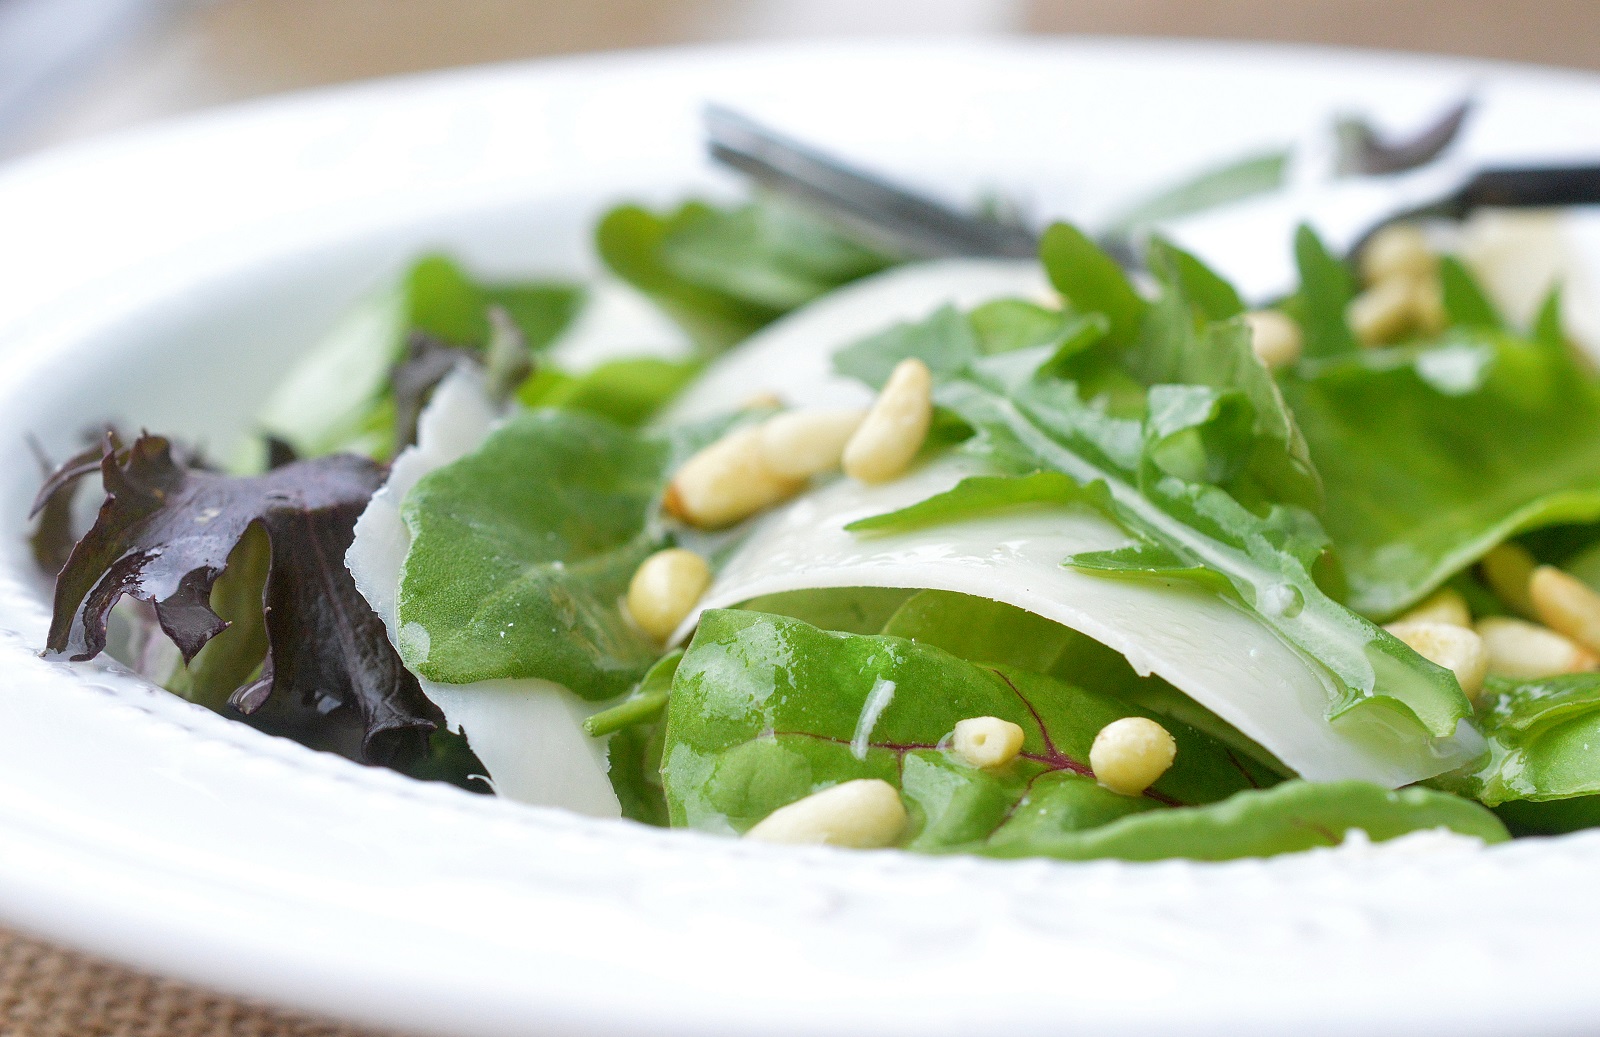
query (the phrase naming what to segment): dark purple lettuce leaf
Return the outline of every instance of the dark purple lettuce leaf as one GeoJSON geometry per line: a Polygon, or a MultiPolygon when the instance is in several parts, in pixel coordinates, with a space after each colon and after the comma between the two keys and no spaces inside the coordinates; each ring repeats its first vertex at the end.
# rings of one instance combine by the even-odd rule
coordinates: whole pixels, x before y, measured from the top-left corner
{"type": "Polygon", "coordinates": [[[435,389],[460,363],[482,365],[482,358],[476,351],[451,345],[443,340],[419,331],[413,331],[408,340],[406,356],[391,372],[390,380],[395,402],[395,437],[394,454],[415,443],[420,415],[435,389]]]}
{"type": "MultiPolygon", "coordinates": [[[[381,765],[426,753],[428,737],[444,720],[389,644],[382,623],[359,593],[343,561],[356,520],[386,475],[384,467],[362,456],[336,455],[289,463],[256,477],[227,476],[187,465],[166,438],[144,435],[125,448],[108,434],[98,464],[106,496],[92,529],[75,545],[58,577],[46,655],[84,661],[105,650],[108,614],[123,595],[151,603],[161,627],[188,661],[228,625],[211,607],[211,591],[234,549],[253,524],[266,532],[271,556],[262,604],[269,646],[260,677],[236,689],[229,702],[248,715],[273,700],[277,711],[326,713],[349,706],[361,717],[361,756],[381,765]]],[[[35,509],[45,512],[85,474],[84,454],[77,456],[47,481],[35,509]]]]}
{"type": "MultiPolygon", "coordinates": [[[[69,558],[77,538],[72,526],[73,502],[81,480],[99,469],[104,447],[96,442],[57,466],[51,466],[40,448],[35,445],[35,453],[44,471],[45,479],[32,505],[29,518],[37,517],[37,525],[29,540],[34,559],[41,569],[52,575],[59,573],[69,558]]],[[[106,437],[115,443],[115,433],[108,431],[106,437]]]]}

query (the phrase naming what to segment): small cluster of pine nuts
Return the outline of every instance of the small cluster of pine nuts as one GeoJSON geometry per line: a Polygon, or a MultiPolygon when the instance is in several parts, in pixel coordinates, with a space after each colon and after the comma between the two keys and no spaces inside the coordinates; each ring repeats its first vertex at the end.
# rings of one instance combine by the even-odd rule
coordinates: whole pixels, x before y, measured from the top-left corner
{"type": "Polygon", "coordinates": [[[694,454],[676,472],[665,494],[662,507],[671,515],[691,525],[705,529],[717,529],[743,520],[793,496],[803,488],[805,480],[781,475],[769,468],[761,444],[761,425],[739,428],[694,454]]]}
{"type": "Polygon", "coordinates": [[[1595,654],[1549,628],[1523,620],[1501,617],[1486,617],[1478,622],[1475,628],[1488,650],[1490,672],[1510,678],[1533,679],[1594,670],[1600,662],[1595,654]]]}
{"type": "Polygon", "coordinates": [[[1490,616],[1474,622],[1466,599],[1456,590],[1444,587],[1385,628],[1427,659],[1454,671],[1465,693],[1476,702],[1481,697],[1485,679],[1489,674],[1516,679],[1534,679],[1600,668],[1600,594],[1560,569],[1538,563],[1524,547],[1508,542],[1491,550],[1480,563],[1483,576],[1497,596],[1522,618],[1490,616]]]}
{"type": "Polygon", "coordinates": [[[880,483],[894,479],[904,472],[921,449],[927,437],[932,418],[932,375],[926,364],[917,358],[909,358],[897,364],[866,416],[845,447],[842,462],[845,474],[864,483],[880,483]]]}
{"type": "Polygon", "coordinates": [[[1447,587],[1439,590],[1397,619],[1394,623],[1444,623],[1465,628],[1472,627],[1472,616],[1466,600],[1459,591],[1447,587]]]}
{"type": "Polygon", "coordinates": [[[1089,760],[1094,777],[1103,786],[1119,794],[1131,796],[1141,795],[1170,768],[1175,759],[1177,748],[1171,733],[1157,721],[1132,715],[1107,724],[1096,736],[1091,746],[1089,760]]]}
{"type": "Polygon", "coordinates": [[[1249,312],[1243,315],[1251,334],[1252,348],[1256,355],[1269,370],[1275,370],[1292,365],[1300,359],[1303,349],[1303,336],[1299,325],[1285,313],[1271,308],[1249,312]]]}
{"type": "Polygon", "coordinates": [[[760,426],[761,453],[768,469],[785,478],[805,480],[839,468],[847,445],[863,423],[865,412],[861,410],[838,410],[834,411],[792,411],[770,418],[760,426]]]}
{"type": "Polygon", "coordinates": [[[996,768],[1006,765],[1016,758],[1024,743],[1025,732],[1018,724],[992,716],[986,716],[962,720],[955,725],[950,748],[965,763],[978,768],[996,768]]]}
{"type": "Polygon", "coordinates": [[[679,468],[667,490],[662,506],[669,514],[701,529],[716,529],[741,521],[797,494],[813,476],[839,468],[846,443],[864,420],[862,410],[840,411],[794,411],[777,415],[759,424],[739,428],[694,454],[679,468]]]}
{"type": "Polygon", "coordinates": [[[742,521],[796,495],[816,476],[841,468],[858,481],[876,483],[894,479],[905,471],[925,443],[932,417],[932,375],[923,361],[913,358],[899,362],[869,410],[791,411],[736,430],[692,455],[675,473],[663,499],[663,508],[673,517],[702,529],[717,529],[742,521]]]}
{"type": "Polygon", "coordinates": [[[898,840],[907,823],[907,814],[896,788],[882,779],[856,779],[826,788],[776,810],[746,832],[745,838],[772,843],[823,845],[866,849],[891,846],[898,840]]]}
{"type": "Polygon", "coordinates": [[[1452,671],[1466,696],[1475,703],[1481,696],[1490,665],[1490,653],[1484,639],[1470,627],[1447,621],[1429,620],[1408,620],[1390,624],[1385,629],[1429,661],[1452,671]]]}
{"type": "Polygon", "coordinates": [[[1526,618],[1536,618],[1530,594],[1531,580],[1538,563],[1527,550],[1515,544],[1505,543],[1494,548],[1481,560],[1480,565],[1484,578],[1496,595],[1520,615],[1526,618]]]}
{"type": "Polygon", "coordinates": [[[1368,346],[1387,344],[1412,331],[1435,333],[1443,329],[1447,322],[1434,256],[1421,229],[1397,223],[1380,230],[1362,250],[1360,266],[1366,289],[1351,302],[1346,315],[1351,328],[1359,341],[1368,346]]]}
{"type": "Polygon", "coordinates": [[[693,552],[678,547],[655,552],[640,565],[631,580],[625,601],[628,613],[640,628],[658,641],[664,641],[691,612],[711,583],[711,571],[706,559],[693,552]]]}
{"type": "Polygon", "coordinates": [[[745,410],[756,410],[779,409],[784,406],[784,400],[776,393],[769,390],[762,390],[754,393],[745,399],[740,409],[745,410]]]}
{"type": "Polygon", "coordinates": [[[1530,579],[1528,592],[1534,612],[1544,624],[1591,652],[1600,653],[1600,596],[1586,584],[1558,568],[1546,565],[1535,568],[1530,579]]]}
{"type": "Polygon", "coordinates": [[[1488,648],[1490,673],[1513,678],[1531,679],[1600,669],[1600,594],[1555,566],[1542,565],[1523,547],[1509,543],[1496,547],[1481,560],[1480,570],[1492,590],[1523,619],[1487,616],[1474,626],[1488,648]]]}

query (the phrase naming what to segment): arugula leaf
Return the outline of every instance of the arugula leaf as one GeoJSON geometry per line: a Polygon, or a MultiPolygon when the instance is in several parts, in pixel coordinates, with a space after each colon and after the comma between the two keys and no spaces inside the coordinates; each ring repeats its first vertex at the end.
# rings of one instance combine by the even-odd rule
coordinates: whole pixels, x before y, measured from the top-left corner
{"type": "Polygon", "coordinates": [[[361,748],[366,759],[383,764],[425,753],[427,737],[443,719],[392,650],[381,622],[358,592],[343,562],[357,519],[385,472],[368,459],[342,454],[289,464],[254,478],[230,477],[191,467],[178,460],[168,439],[146,435],[121,450],[109,438],[99,465],[106,496],[92,529],[79,541],[57,579],[48,654],[89,660],[106,648],[106,618],[124,594],[152,604],[161,627],[189,663],[229,625],[212,609],[212,589],[252,527],[263,531],[270,557],[257,606],[264,617],[266,655],[253,680],[241,664],[228,671],[247,681],[232,689],[228,702],[247,715],[269,703],[306,721],[344,706],[361,718],[361,748]]]}
{"type": "Polygon", "coordinates": [[[1319,783],[1289,781],[1262,791],[1243,791],[1220,803],[1183,809],[1141,812],[1092,827],[1064,831],[1042,824],[1007,823],[983,845],[982,852],[1001,857],[1046,856],[1066,860],[1109,858],[1150,862],[1174,857],[1213,861],[1267,856],[1341,844],[1349,830],[1359,829],[1374,841],[1383,841],[1416,831],[1442,828],[1494,844],[1510,838],[1501,822],[1485,808],[1456,796],[1421,788],[1391,791],[1369,783],[1350,781],[1319,783]]]}
{"type": "Polygon", "coordinates": [[[764,199],[725,209],[694,200],[662,215],[632,204],[607,212],[596,230],[597,251],[611,270],[654,299],[708,354],[723,351],[778,317],[842,285],[887,268],[894,260],[854,241],[811,213],[778,200],[764,199]]]}
{"type": "Polygon", "coordinates": [[[518,390],[518,400],[527,407],[553,407],[585,411],[603,416],[624,425],[637,426],[648,420],[700,372],[701,364],[642,357],[607,361],[580,375],[572,375],[544,365],[518,390]]]}
{"type": "Polygon", "coordinates": [[[1346,312],[1356,293],[1355,281],[1345,264],[1331,254],[1315,232],[1308,225],[1303,225],[1295,232],[1294,251],[1302,285],[1294,305],[1304,336],[1304,355],[1314,360],[1360,353],[1360,348],[1348,324],[1346,312]]]}
{"type": "Polygon", "coordinates": [[[1600,796],[1581,796],[1567,799],[1541,801],[1521,800],[1508,800],[1492,809],[1514,837],[1559,835],[1600,826],[1600,796]]]}
{"type": "MultiPolygon", "coordinates": [[[[999,826],[1038,781],[1056,773],[1086,775],[1089,745],[1105,723],[1142,711],[1112,698],[1021,669],[970,664],[936,647],[892,636],[866,636],[824,631],[795,619],[738,610],[707,611],[677,670],[669,702],[663,774],[673,824],[720,831],[743,831],[779,807],[826,786],[859,777],[881,777],[904,789],[915,816],[905,842],[914,849],[934,849],[962,844],[999,826]],[[1021,725],[1027,734],[1022,756],[1006,767],[986,772],[955,761],[940,746],[960,719],[994,715],[1021,725]]],[[[1144,798],[1113,797],[1110,813],[1174,803],[1212,802],[1252,785],[1224,748],[1182,724],[1168,723],[1179,746],[1176,764],[1144,798]]]]}
{"type": "Polygon", "coordinates": [[[1245,312],[1246,306],[1234,287],[1193,255],[1162,239],[1156,238],[1151,241],[1147,249],[1147,264],[1153,269],[1162,271],[1162,281],[1181,286],[1182,293],[1195,307],[1203,318],[1210,321],[1219,321],[1238,316],[1245,312]]]}
{"type": "Polygon", "coordinates": [[[1348,576],[1350,607],[1371,616],[1387,616],[1410,606],[1507,538],[1535,527],[1600,519],[1600,381],[1575,359],[1565,344],[1529,341],[1481,328],[1457,328],[1435,343],[1370,351],[1285,374],[1280,381],[1325,484],[1327,504],[1320,516],[1348,576]]]}
{"type": "Polygon", "coordinates": [[[489,308],[500,305],[510,315],[528,348],[538,354],[569,325],[584,301],[579,287],[561,282],[482,283],[446,256],[434,255],[419,259],[395,284],[360,301],[322,340],[293,367],[256,417],[262,432],[288,443],[301,456],[312,457],[347,449],[377,457],[387,456],[394,446],[395,402],[390,380],[392,369],[403,361],[413,335],[420,334],[445,346],[480,353],[490,341],[489,308]]]}
{"type": "Polygon", "coordinates": [[[614,697],[636,682],[660,653],[659,646],[625,617],[619,605],[635,569],[666,541],[657,517],[659,500],[674,462],[720,429],[686,429],[669,438],[637,433],[582,411],[537,410],[519,413],[489,435],[476,451],[423,477],[404,498],[401,512],[413,539],[401,571],[398,611],[400,651],[409,666],[430,680],[459,685],[497,678],[540,678],[560,684],[592,702],[614,697]]]}
{"type": "Polygon", "coordinates": [[[1047,229],[1040,240],[1040,256],[1052,283],[1076,313],[1102,313],[1110,324],[1106,337],[1115,346],[1127,346],[1139,332],[1146,305],[1127,278],[1121,267],[1078,229],[1059,222],[1047,229]]]}
{"type": "Polygon", "coordinates": [[[965,478],[950,490],[894,512],[863,518],[844,527],[854,533],[896,532],[935,526],[979,514],[1032,504],[1090,503],[1103,510],[1112,507],[1105,482],[1081,484],[1069,476],[1053,471],[1037,471],[1021,476],[973,476],[965,478]]]}
{"type": "Polygon", "coordinates": [[[538,677],[558,683],[593,701],[613,697],[635,682],[658,654],[652,640],[629,624],[617,605],[636,569],[661,541],[647,526],[664,480],[669,451],[665,443],[631,435],[612,423],[577,412],[541,410],[519,414],[493,433],[473,454],[422,477],[401,505],[413,542],[402,569],[398,611],[401,653],[410,667],[429,680],[461,684],[497,678],[538,677]]]}
{"type": "Polygon", "coordinates": [[[1201,172],[1139,201],[1109,222],[1112,232],[1126,233],[1148,225],[1196,213],[1247,198],[1277,190],[1283,186],[1290,153],[1286,150],[1275,150],[1240,158],[1201,172]]]}
{"type": "Polygon", "coordinates": [[[659,717],[666,705],[674,675],[683,653],[681,649],[676,649],[656,661],[622,702],[589,716],[582,726],[591,737],[601,737],[652,721],[659,717]]]}
{"type": "Polygon", "coordinates": [[[882,628],[882,633],[938,647],[969,662],[1011,666],[1043,673],[1075,686],[1090,688],[1200,731],[1223,746],[1240,752],[1233,761],[1255,786],[1268,786],[1291,772],[1263,748],[1210,711],[1157,676],[1140,677],[1122,654],[1073,629],[1004,602],[949,591],[923,590],[909,597],[882,628]]]}
{"type": "Polygon", "coordinates": [[[907,600],[917,592],[900,588],[868,587],[833,588],[829,587],[769,594],[741,603],[738,608],[794,618],[826,630],[860,634],[879,634],[907,600]]]}
{"type": "Polygon", "coordinates": [[[1474,327],[1492,330],[1505,330],[1507,325],[1476,279],[1459,259],[1446,255],[1439,258],[1438,269],[1445,311],[1452,326],[1474,327]]]}
{"type": "MultiPolygon", "coordinates": [[[[1388,709],[1399,723],[1414,718],[1417,738],[1449,737],[1471,708],[1452,675],[1417,655],[1391,635],[1331,599],[1317,581],[1328,539],[1312,514],[1300,507],[1313,493],[1316,479],[1299,432],[1280,394],[1251,356],[1242,328],[1229,322],[1198,327],[1181,285],[1168,282],[1157,302],[1144,308],[1141,328],[1121,349],[1110,339],[1059,365],[1046,347],[969,359],[958,373],[944,360],[935,398],[979,432],[967,449],[985,453],[1003,470],[1024,478],[1052,472],[1085,488],[1084,497],[1140,540],[1134,547],[1063,560],[1076,568],[1125,578],[1200,580],[1233,596],[1283,638],[1326,668],[1330,682],[1330,719],[1359,707],[1388,709]],[[1092,390],[1112,367],[1123,375],[1112,403],[1092,390]]],[[[990,502],[978,499],[969,487],[875,521],[876,530],[923,522],[932,508],[952,517],[974,513],[990,502]]],[[[1107,263],[1084,259],[1082,235],[1057,235],[1075,251],[1066,271],[1051,271],[1070,299],[1072,279],[1085,269],[1097,285],[1109,276],[1107,263]]],[[[1120,289],[1098,289],[1120,306],[1120,289]]],[[[909,342],[916,332],[907,326],[897,334],[909,342]]]]}
{"type": "Polygon", "coordinates": [[[593,737],[611,733],[607,748],[609,765],[608,776],[617,795],[622,816],[644,823],[662,827],[668,826],[668,813],[661,773],[662,758],[665,742],[665,710],[675,673],[683,654],[680,649],[668,654],[652,666],[627,700],[614,708],[592,715],[584,726],[593,737]]]}
{"type": "Polygon", "coordinates": [[[1585,672],[1524,682],[1490,676],[1478,712],[1478,723],[1491,747],[1486,761],[1471,771],[1436,779],[1439,787],[1470,796],[1492,806],[1519,800],[1539,802],[1600,794],[1600,758],[1593,749],[1600,741],[1600,675],[1585,672]]]}

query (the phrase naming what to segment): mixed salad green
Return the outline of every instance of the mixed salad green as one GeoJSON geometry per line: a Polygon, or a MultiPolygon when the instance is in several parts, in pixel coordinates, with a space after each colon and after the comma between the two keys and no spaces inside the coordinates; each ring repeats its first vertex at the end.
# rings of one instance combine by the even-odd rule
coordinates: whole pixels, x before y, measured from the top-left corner
{"type": "Polygon", "coordinates": [[[1256,311],[1196,257],[1155,239],[1134,276],[1069,224],[1045,232],[1038,261],[902,262],[785,203],[762,199],[729,207],[694,201],[668,213],[623,205],[601,219],[595,242],[609,274],[590,283],[485,281],[445,256],[427,256],[362,304],[301,362],[261,412],[250,448],[220,462],[168,437],[108,433],[50,475],[38,498],[37,558],[58,577],[48,653],[81,661],[108,649],[180,695],[270,732],[426,779],[602,816],[767,839],[1001,856],[1228,859],[1441,829],[1489,842],[1600,824],[1600,378],[1563,331],[1556,292],[1526,327],[1507,319],[1469,266],[1402,228],[1375,242],[1357,271],[1300,230],[1298,292],[1256,311]],[[73,528],[73,497],[95,475],[104,497],[90,529],[73,528]]]}

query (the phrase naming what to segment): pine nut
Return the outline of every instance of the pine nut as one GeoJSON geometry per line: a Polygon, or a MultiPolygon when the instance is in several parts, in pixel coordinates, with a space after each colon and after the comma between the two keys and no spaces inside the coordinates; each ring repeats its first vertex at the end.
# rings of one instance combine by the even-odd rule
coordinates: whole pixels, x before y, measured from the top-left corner
{"type": "Polygon", "coordinates": [[[1431,276],[1435,269],[1436,259],[1429,247],[1424,232],[1414,225],[1392,224],[1376,232],[1363,249],[1360,258],[1360,270],[1365,283],[1373,285],[1392,280],[1416,281],[1431,276]]]}
{"type": "Polygon", "coordinates": [[[768,469],[761,446],[760,426],[747,426],[731,433],[692,456],[677,472],[668,488],[662,505],[669,514],[699,528],[716,529],[738,522],[794,495],[804,486],[804,481],[783,476],[768,469]]]}
{"type": "Polygon", "coordinates": [[[865,418],[864,410],[842,411],[797,411],[778,415],[762,423],[760,440],[764,461],[770,471],[787,478],[806,479],[839,468],[845,447],[865,418]]]}
{"type": "Polygon", "coordinates": [[[1534,570],[1529,585],[1529,596],[1535,612],[1546,625],[1591,651],[1600,652],[1600,596],[1586,584],[1554,566],[1540,566],[1534,570]]]}
{"type": "Polygon", "coordinates": [[[776,409],[783,407],[784,403],[781,397],[775,392],[768,390],[755,392],[742,403],[740,410],[751,410],[776,409]]]}
{"type": "Polygon", "coordinates": [[[1395,624],[1428,622],[1433,623],[1446,623],[1461,627],[1470,628],[1472,624],[1471,614],[1465,598],[1456,590],[1447,587],[1441,589],[1395,620],[1395,624]]]}
{"type": "Polygon", "coordinates": [[[643,562],[632,577],[626,599],[627,610],[638,626],[659,641],[664,641],[690,613],[711,583],[711,572],[707,561],[698,554],[684,549],[674,548],[656,552],[643,562]]]}
{"type": "Polygon", "coordinates": [[[857,779],[824,789],[776,810],[746,832],[745,837],[759,841],[787,844],[820,844],[856,848],[877,848],[893,845],[905,827],[907,815],[898,793],[888,782],[878,779],[857,779]]]}
{"type": "Polygon", "coordinates": [[[846,474],[862,482],[873,483],[885,482],[902,474],[917,454],[926,438],[932,415],[932,377],[927,365],[917,358],[908,358],[897,365],[863,421],[845,447],[842,462],[846,474]]]}
{"type": "Polygon", "coordinates": [[[1384,628],[1426,659],[1453,672],[1466,696],[1475,702],[1481,695],[1490,662],[1489,653],[1482,638],[1473,629],[1447,622],[1411,621],[1391,624],[1384,628]]]}
{"type": "Polygon", "coordinates": [[[1491,550],[1481,561],[1482,572],[1491,589],[1514,611],[1526,617],[1537,617],[1530,593],[1531,580],[1538,563],[1528,551],[1516,544],[1504,543],[1491,550]]]}
{"type": "Polygon", "coordinates": [[[952,751],[969,765],[980,768],[995,768],[1010,763],[1018,754],[1024,742],[1024,731],[1019,725],[996,717],[985,716],[962,720],[955,725],[951,746],[952,751]]]}
{"type": "Polygon", "coordinates": [[[1299,360],[1303,349],[1303,339],[1300,327],[1295,321],[1280,311],[1267,309],[1248,312],[1243,316],[1251,331],[1253,351],[1270,371],[1291,365],[1299,360]]]}
{"type": "Polygon", "coordinates": [[[1177,754],[1175,741],[1165,727],[1151,719],[1134,716],[1120,719],[1107,725],[1096,735],[1090,750],[1090,766],[1097,781],[1111,791],[1130,796],[1140,795],[1170,768],[1177,754]]]}
{"type": "Polygon", "coordinates": [[[1449,317],[1444,305],[1442,287],[1439,279],[1434,275],[1413,283],[1412,293],[1412,314],[1416,327],[1425,334],[1434,335],[1441,333],[1449,326],[1449,317]]]}
{"type": "Polygon", "coordinates": [[[1398,338],[1413,326],[1414,286],[1410,280],[1387,280],[1376,283],[1350,302],[1346,315],[1350,326],[1357,339],[1365,346],[1376,346],[1388,343],[1398,338]]]}
{"type": "Polygon", "coordinates": [[[1600,664],[1600,657],[1548,628],[1524,621],[1499,617],[1490,617],[1479,621],[1475,627],[1489,653],[1489,672],[1513,678],[1531,679],[1592,670],[1600,664]]]}

